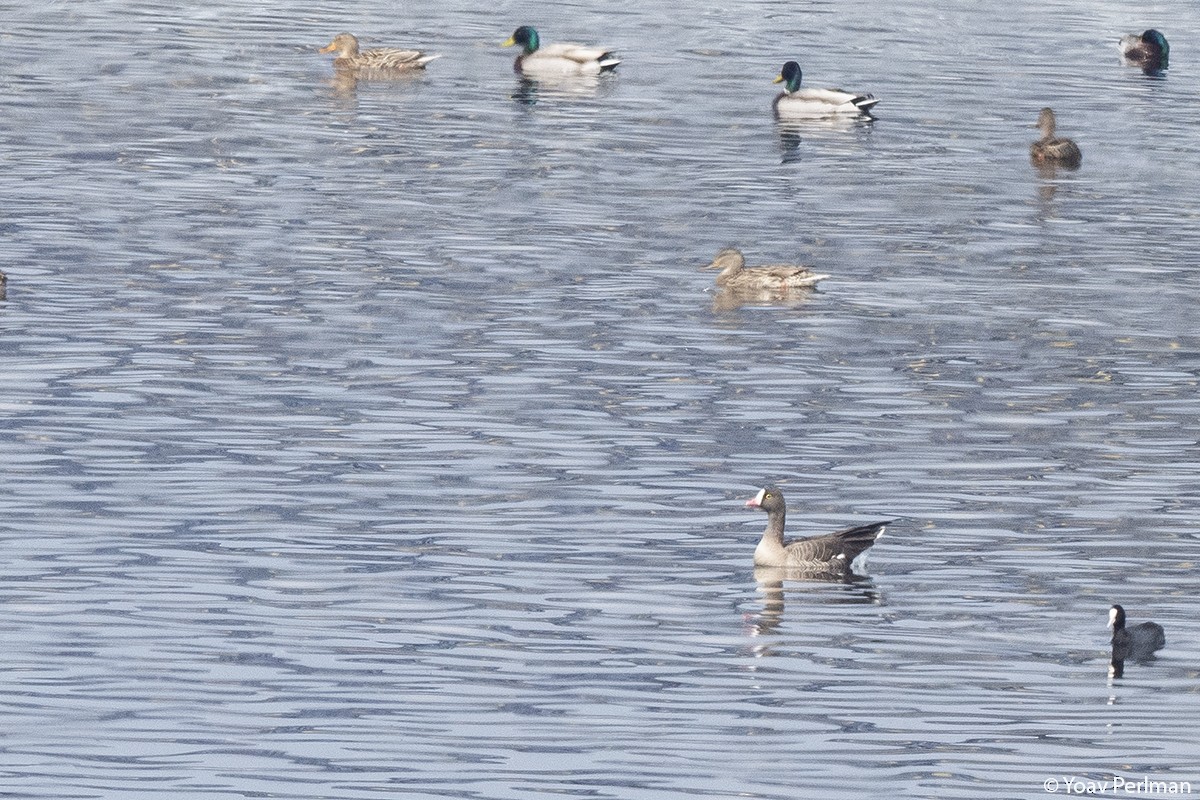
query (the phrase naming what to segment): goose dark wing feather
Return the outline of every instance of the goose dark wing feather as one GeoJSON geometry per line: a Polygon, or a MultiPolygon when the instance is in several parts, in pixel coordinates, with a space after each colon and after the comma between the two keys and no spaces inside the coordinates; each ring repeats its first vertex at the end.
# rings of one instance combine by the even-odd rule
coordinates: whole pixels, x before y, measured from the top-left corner
{"type": "Polygon", "coordinates": [[[785,544],[789,562],[828,562],[843,558],[847,565],[875,543],[884,530],[894,520],[887,520],[851,527],[825,535],[796,540],[785,544]]]}

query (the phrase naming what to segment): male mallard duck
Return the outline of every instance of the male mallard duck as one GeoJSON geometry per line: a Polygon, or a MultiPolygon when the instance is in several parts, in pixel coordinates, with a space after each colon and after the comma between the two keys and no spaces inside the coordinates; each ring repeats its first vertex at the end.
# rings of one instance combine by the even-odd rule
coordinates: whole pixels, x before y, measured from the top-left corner
{"type": "Polygon", "coordinates": [[[828,278],[828,275],[817,274],[808,267],[793,265],[777,265],[746,268],[743,254],[737,248],[725,248],[718,252],[713,262],[704,268],[721,270],[716,277],[716,285],[720,288],[740,291],[745,290],[761,290],[784,291],[795,289],[812,288],[818,281],[828,278]]]}
{"type": "Polygon", "coordinates": [[[360,70],[386,72],[400,72],[424,69],[427,63],[441,56],[427,55],[421,51],[390,48],[371,49],[360,52],[358,39],[352,34],[344,32],[336,35],[330,44],[318,51],[322,53],[335,53],[333,64],[335,68],[345,70],[360,70]]]}
{"type": "Polygon", "coordinates": [[[1146,622],[1127,628],[1125,611],[1121,605],[1113,605],[1110,610],[1109,627],[1113,629],[1112,644],[1112,658],[1114,662],[1128,659],[1143,661],[1153,658],[1156,651],[1163,648],[1166,644],[1164,628],[1155,622],[1146,622]]]}
{"type": "Polygon", "coordinates": [[[1081,165],[1082,156],[1079,147],[1069,138],[1055,137],[1056,119],[1053,110],[1047,107],[1041,110],[1036,127],[1042,131],[1042,138],[1030,145],[1030,157],[1036,164],[1057,165],[1075,169],[1081,165]]]}
{"type": "Polygon", "coordinates": [[[1155,29],[1149,29],[1141,34],[1129,34],[1122,37],[1118,43],[1123,56],[1127,62],[1151,72],[1167,69],[1169,58],[1169,45],[1164,35],[1155,29]]]}
{"type": "Polygon", "coordinates": [[[764,488],[753,498],[746,502],[747,507],[759,508],[768,513],[768,524],[754,552],[754,565],[765,567],[780,567],[827,572],[852,572],[852,563],[880,537],[891,520],[875,522],[838,531],[834,533],[784,542],[786,506],[782,493],[777,487],[769,486],[764,488]]]}
{"type": "Polygon", "coordinates": [[[824,89],[800,88],[802,72],[799,64],[793,60],[784,64],[780,74],[774,79],[775,83],[785,82],[785,90],[774,99],[773,108],[777,119],[813,118],[840,115],[869,115],[869,110],[880,101],[871,94],[855,94],[836,89],[824,89]]]}
{"type": "Polygon", "coordinates": [[[514,71],[528,75],[535,76],[593,75],[612,70],[621,62],[609,48],[567,43],[559,43],[542,46],[537,32],[532,26],[520,26],[502,45],[506,47],[520,44],[524,51],[514,61],[514,71]]]}

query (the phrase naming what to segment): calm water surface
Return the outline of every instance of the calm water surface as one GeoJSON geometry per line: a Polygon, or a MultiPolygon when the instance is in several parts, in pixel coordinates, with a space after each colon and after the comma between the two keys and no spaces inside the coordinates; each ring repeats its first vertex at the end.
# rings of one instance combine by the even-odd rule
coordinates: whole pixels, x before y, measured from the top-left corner
{"type": "Polygon", "coordinates": [[[484,11],[429,2],[327,10],[277,1],[248,8],[219,0],[189,11],[153,2],[1,4],[0,147],[6,299],[0,306],[2,605],[0,795],[23,798],[198,797],[838,797],[1039,798],[1047,778],[1200,780],[1196,501],[1200,498],[1200,233],[1194,8],[1186,3],[1027,4],[986,9],[742,1],[681,16],[670,3],[631,8],[506,2],[484,11]],[[793,534],[897,516],[862,583],[756,580],[750,556],[764,520],[741,504],[768,480],[785,486],[793,534]],[[595,86],[521,86],[498,44],[519,23],[537,24],[546,39],[605,40],[627,61],[595,86]],[[753,261],[800,260],[834,276],[802,304],[741,306],[723,301],[699,267],[733,243],[753,261]],[[773,78],[786,58],[801,59],[811,85],[841,85],[882,95],[876,123],[779,130],[769,117],[773,78]],[[373,45],[413,45],[444,54],[423,76],[393,84],[337,82],[317,48],[346,28],[373,45]],[[1115,601],[1168,629],[1159,660],[1108,679],[1106,608],[1115,601]],[[1085,153],[1081,171],[1041,177],[1026,159],[1037,110],[1048,103],[1085,153]],[[1118,63],[1116,37],[1154,24],[1166,30],[1174,53],[1169,75],[1153,79],[1118,63]]]}

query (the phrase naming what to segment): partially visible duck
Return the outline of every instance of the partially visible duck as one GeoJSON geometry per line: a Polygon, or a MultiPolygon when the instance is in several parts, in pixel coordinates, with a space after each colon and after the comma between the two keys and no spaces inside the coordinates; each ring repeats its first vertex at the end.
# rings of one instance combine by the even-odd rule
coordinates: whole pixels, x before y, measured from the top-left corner
{"type": "Polygon", "coordinates": [[[755,566],[795,568],[817,572],[853,572],[852,563],[880,537],[891,520],[876,522],[849,528],[829,534],[784,542],[786,506],[782,492],[777,487],[769,486],[764,488],[753,498],[746,502],[746,506],[763,509],[768,515],[768,524],[755,550],[754,559],[755,566]]]}
{"type": "Polygon", "coordinates": [[[516,45],[522,46],[522,53],[514,60],[514,71],[531,76],[595,75],[612,70],[621,62],[610,48],[570,43],[541,44],[538,32],[532,26],[522,25],[502,45],[506,47],[516,45]]]}
{"type": "Polygon", "coordinates": [[[1166,643],[1164,630],[1161,625],[1153,622],[1143,622],[1131,627],[1126,628],[1126,615],[1122,605],[1113,605],[1110,610],[1109,625],[1113,630],[1112,642],[1112,662],[1128,660],[1143,661],[1153,658],[1155,652],[1163,648],[1166,643]]]}
{"type": "Polygon", "coordinates": [[[4,272],[0,271],[0,300],[6,300],[7,277],[4,272]]]}
{"type": "Polygon", "coordinates": [[[1041,110],[1036,127],[1042,131],[1042,138],[1030,145],[1030,158],[1038,164],[1063,166],[1074,170],[1080,166],[1082,158],[1081,151],[1074,141],[1068,138],[1055,136],[1056,118],[1053,110],[1047,107],[1041,110]]]}
{"type": "Polygon", "coordinates": [[[1169,56],[1169,45],[1164,35],[1156,29],[1149,29],[1141,34],[1128,34],[1119,39],[1119,46],[1123,56],[1127,63],[1138,66],[1148,72],[1156,72],[1168,68],[1169,56]]]}
{"type": "Polygon", "coordinates": [[[838,89],[823,89],[801,88],[802,70],[798,62],[789,61],[784,64],[780,73],[775,79],[775,83],[784,82],[784,90],[773,100],[773,108],[776,118],[781,120],[825,117],[839,115],[869,115],[870,109],[880,101],[872,95],[851,93],[838,89]]]}
{"type": "Polygon", "coordinates": [[[741,291],[756,291],[760,290],[781,291],[812,288],[821,280],[828,278],[828,275],[818,274],[808,267],[799,265],[776,265],[747,268],[743,254],[737,248],[725,248],[718,252],[713,262],[704,268],[721,270],[716,277],[716,284],[719,288],[741,291]]]}
{"type": "Polygon", "coordinates": [[[441,56],[425,54],[423,51],[391,48],[380,48],[360,51],[358,39],[352,34],[344,32],[336,35],[330,44],[320,49],[320,53],[335,53],[334,68],[342,70],[357,70],[396,73],[424,69],[426,64],[441,56]]]}

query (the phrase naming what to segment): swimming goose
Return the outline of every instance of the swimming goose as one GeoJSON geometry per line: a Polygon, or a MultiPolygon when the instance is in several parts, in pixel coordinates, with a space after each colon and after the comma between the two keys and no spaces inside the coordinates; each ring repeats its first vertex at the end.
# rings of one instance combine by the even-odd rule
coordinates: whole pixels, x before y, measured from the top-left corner
{"type": "Polygon", "coordinates": [[[876,522],[849,528],[829,534],[784,542],[786,506],[782,492],[777,487],[769,486],[764,488],[753,498],[746,502],[746,506],[763,509],[768,515],[768,524],[755,550],[754,559],[755,566],[796,568],[825,572],[852,572],[852,563],[880,537],[891,520],[876,522]]]}

